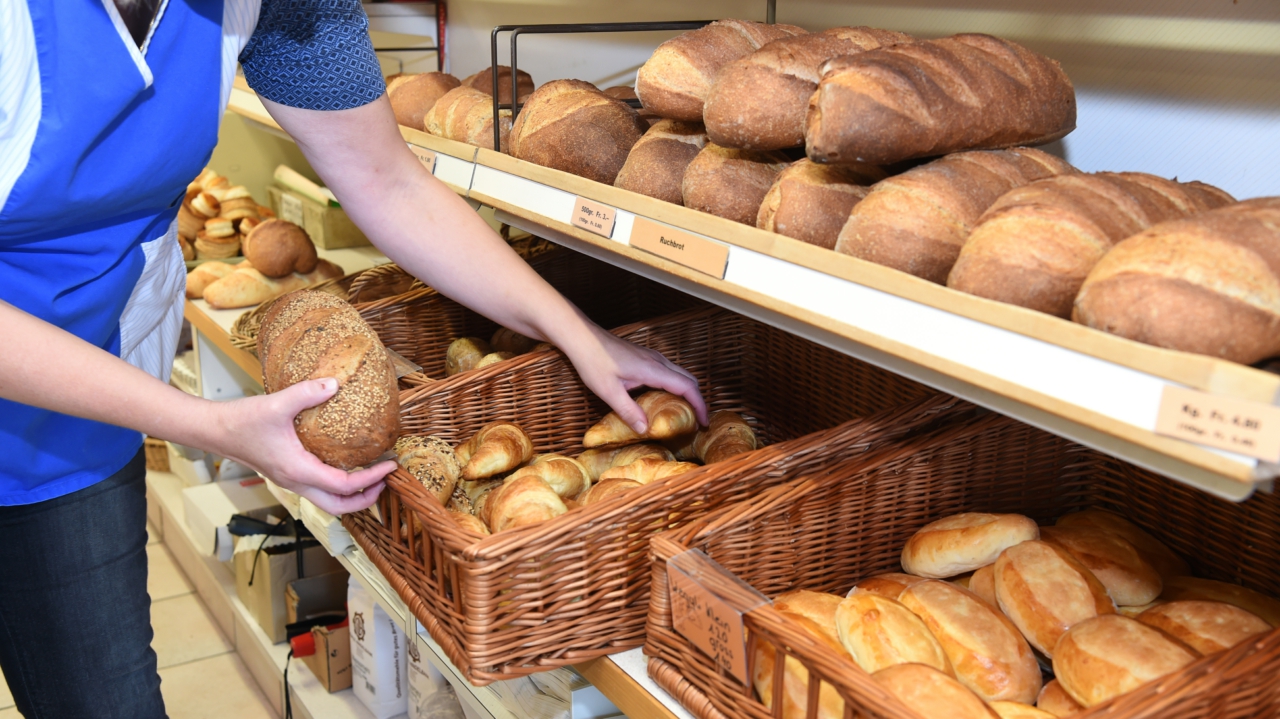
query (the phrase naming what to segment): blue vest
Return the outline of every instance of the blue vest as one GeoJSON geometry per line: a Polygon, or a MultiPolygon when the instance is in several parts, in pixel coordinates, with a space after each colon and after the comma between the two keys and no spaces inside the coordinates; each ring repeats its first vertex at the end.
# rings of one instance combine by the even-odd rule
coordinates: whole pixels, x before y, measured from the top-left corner
{"type": "MultiPolygon", "coordinates": [[[[100,0],[28,0],[38,56],[42,109],[29,163],[14,186],[0,216],[0,299],[119,356],[121,314],[145,265],[141,245],[166,233],[178,210],[186,187],[207,162],[218,139],[223,5],[222,0],[169,0],[144,57],[154,79],[149,87],[100,0]]],[[[138,432],[0,400],[0,505],[26,504],[74,492],[112,475],[129,461],[142,443],[138,432]]],[[[21,345],[9,337],[8,352],[21,345]]]]}

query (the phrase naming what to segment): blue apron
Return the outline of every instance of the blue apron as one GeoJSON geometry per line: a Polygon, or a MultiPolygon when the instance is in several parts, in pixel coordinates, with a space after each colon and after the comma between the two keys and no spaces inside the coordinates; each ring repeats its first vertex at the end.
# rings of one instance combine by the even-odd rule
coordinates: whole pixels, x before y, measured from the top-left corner
{"type": "MultiPolygon", "coordinates": [[[[0,216],[0,299],[114,354],[120,355],[120,317],[146,262],[141,245],[166,233],[175,217],[187,185],[207,162],[218,139],[223,9],[221,0],[169,0],[144,56],[154,80],[149,86],[100,0],[28,0],[38,56],[42,108],[30,160],[14,186],[0,216]]],[[[0,400],[0,505],[26,504],[74,492],[114,474],[134,456],[142,443],[139,432],[0,400]]],[[[7,352],[21,347],[10,338],[7,352]]]]}

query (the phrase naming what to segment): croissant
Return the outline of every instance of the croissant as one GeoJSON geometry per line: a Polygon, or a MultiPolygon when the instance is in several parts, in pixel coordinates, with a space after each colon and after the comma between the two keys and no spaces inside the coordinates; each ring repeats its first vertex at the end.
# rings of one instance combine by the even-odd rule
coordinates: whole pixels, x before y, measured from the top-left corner
{"type": "Polygon", "coordinates": [[[603,472],[615,466],[624,466],[644,457],[656,457],[669,461],[678,459],[669,449],[655,443],[642,443],[620,447],[592,449],[584,451],[577,459],[587,470],[592,481],[598,480],[603,472]]]}
{"type": "Polygon", "coordinates": [[[490,496],[485,510],[488,516],[487,524],[494,533],[538,523],[563,515],[568,509],[557,493],[541,478],[534,476],[525,476],[508,480],[490,496]]]}
{"type": "Polygon", "coordinates": [[[638,435],[615,413],[611,412],[587,431],[583,441],[584,448],[592,448],[632,444],[645,439],[667,440],[696,431],[697,421],[692,406],[682,398],[664,391],[650,391],[642,395],[636,400],[648,419],[649,428],[644,436],[638,435]]]}
{"type": "Polygon", "coordinates": [[[618,478],[614,478],[596,483],[577,499],[578,506],[586,507],[604,501],[612,497],[645,486],[641,483],[632,479],[618,478]]]}
{"type": "Polygon", "coordinates": [[[457,511],[449,511],[450,517],[465,531],[475,534],[486,536],[491,534],[488,528],[481,520],[470,514],[457,511]]]}
{"type": "Polygon", "coordinates": [[[592,480],[586,467],[573,458],[551,454],[535,456],[530,464],[517,470],[507,481],[511,481],[522,476],[535,476],[542,479],[563,499],[576,497],[589,488],[592,480]]]}
{"type": "Polygon", "coordinates": [[[616,466],[604,472],[600,478],[601,483],[610,479],[619,478],[630,479],[644,484],[699,468],[699,465],[688,462],[679,462],[667,461],[652,457],[648,457],[624,466],[616,466]]]}
{"type": "Polygon", "coordinates": [[[718,411],[710,417],[708,427],[698,431],[692,444],[695,456],[705,464],[712,464],[729,458],[735,455],[755,450],[759,446],[754,431],[739,414],[729,411],[718,411]]]}
{"type": "Polygon", "coordinates": [[[474,515],[488,526],[490,519],[488,501],[493,497],[503,484],[502,480],[490,480],[482,482],[469,483],[473,485],[470,493],[474,515]]]}
{"type": "Polygon", "coordinates": [[[484,479],[513,470],[529,461],[534,453],[531,439],[520,427],[509,423],[495,422],[484,426],[464,445],[457,451],[460,461],[465,461],[462,477],[468,480],[484,479]]]}
{"type": "Polygon", "coordinates": [[[442,505],[450,502],[461,473],[461,467],[452,448],[444,441],[436,437],[411,436],[402,438],[396,443],[395,448],[399,464],[412,474],[442,505]]]}

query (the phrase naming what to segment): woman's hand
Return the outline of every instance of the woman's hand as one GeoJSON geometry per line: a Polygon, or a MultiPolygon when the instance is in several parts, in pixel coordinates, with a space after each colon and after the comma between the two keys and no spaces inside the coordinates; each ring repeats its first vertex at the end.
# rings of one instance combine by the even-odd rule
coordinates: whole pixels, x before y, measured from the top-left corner
{"type": "Polygon", "coordinates": [[[339,515],[361,510],[373,505],[384,486],[384,479],[397,465],[388,460],[350,473],[325,464],[304,448],[297,436],[293,419],[302,411],[326,401],[336,393],[338,384],[332,379],[303,381],[273,394],[210,404],[213,417],[208,449],[260,472],[281,486],[305,497],[329,513],[339,515]]]}

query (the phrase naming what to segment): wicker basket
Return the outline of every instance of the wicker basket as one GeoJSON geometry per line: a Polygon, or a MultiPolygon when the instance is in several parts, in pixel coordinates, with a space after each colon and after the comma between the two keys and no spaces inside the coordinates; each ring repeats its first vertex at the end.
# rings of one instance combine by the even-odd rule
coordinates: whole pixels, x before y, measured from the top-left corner
{"type": "MultiPolygon", "coordinates": [[[[1280,594],[1280,498],[1261,494],[1242,504],[1230,504],[1003,416],[989,415],[965,426],[954,426],[881,452],[874,467],[860,461],[778,487],[753,499],[652,539],[653,588],[645,650],[653,678],[700,719],[782,717],[759,703],[754,690],[717,671],[712,661],[672,629],[666,561],[694,547],[770,598],[794,588],[843,594],[861,577],[885,571],[899,571],[902,545],[919,527],[942,516],[965,511],[1017,512],[1048,524],[1064,513],[1095,506],[1126,515],[1189,560],[1196,575],[1245,585],[1273,596],[1280,594]]],[[[1077,715],[1072,719],[1156,719],[1237,719],[1280,716],[1280,633],[1279,629],[1224,653],[1208,656],[1181,671],[1077,715]]],[[[745,614],[750,658],[755,641],[766,640],[803,663],[813,677],[832,685],[846,701],[846,716],[867,719],[920,719],[845,657],[820,644],[767,605],[745,614]]],[[[807,696],[819,696],[814,681],[807,696]]]]}
{"type": "MultiPolygon", "coordinates": [[[[617,330],[619,334],[660,351],[698,376],[710,407],[742,412],[768,447],[645,487],[544,523],[505,532],[478,541],[461,531],[436,500],[402,469],[392,474],[378,504],[379,516],[391,519],[386,527],[370,511],[344,516],[343,523],[469,680],[478,685],[575,663],[642,645],[650,575],[646,550],[649,536],[837,459],[855,456],[936,422],[948,421],[972,407],[905,379],[733,313],[711,307],[617,330]],[[420,536],[403,530],[411,526],[426,529],[420,536]]],[[[402,394],[402,424],[405,434],[434,434],[454,443],[465,440],[485,423],[499,419],[516,422],[530,433],[537,452],[579,453],[584,431],[607,412],[557,351],[547,349],[402,394]]]]}

